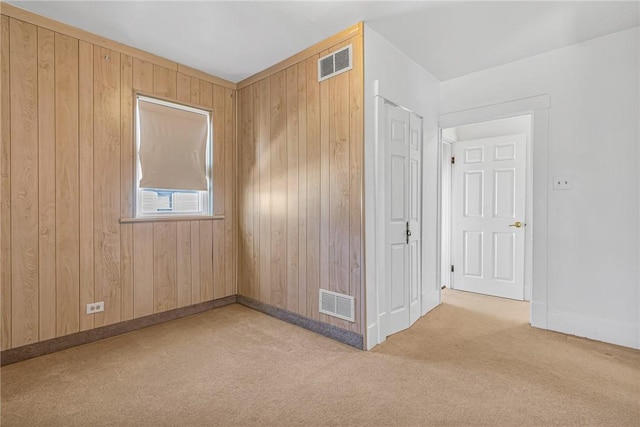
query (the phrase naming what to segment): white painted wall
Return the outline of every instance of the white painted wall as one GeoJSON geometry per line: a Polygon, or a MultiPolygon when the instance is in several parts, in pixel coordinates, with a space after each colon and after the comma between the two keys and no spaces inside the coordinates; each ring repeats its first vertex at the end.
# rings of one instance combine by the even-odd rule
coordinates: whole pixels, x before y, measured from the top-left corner
{"type": "Polygon", "coordinates": [[[448,113],[545,94],[550,94],[548,145],[548,171],[544,196],[548,201],[546,252],[547,262],[546,283],[537,282],[535,259],[532,302],[536,304],[536,288],[546,295],[546,307],[533,313],[532,323],[559,331],[631,347],[640,348],[640,111],[640,27],[630,29],[441,83],[440,112],[448,113]],[[574,190],[558,191],[552,190],[552,177],[559,175],[574,176],[574,190]]]}
{"type": "MultiPolygon", "coordinates": [[[[531,130],[531,119],[530,115],[519,116],[477,123],[454,128],[457,141],[461,141],[510,135],[522,133],[527,134],[527,140],[529,143],[531,130]]],[[[444,137],[444,129],[443,134],[444,137]]]]}
{"type": "Polygon", "coordinates": [[[376,176],[375,172],[376,158],[376,81],[378,93],[387,99],[424,117],[423,176],[423,228],[422,233],[423,263],[422,314],[439,304],[439,293],[436,282],[436,276],[437,172],[437,151],[439,83],[432,75],[392,45],[385,39],[365,24],[364,37],[365,135],[365,247],[367,349],[371,348],[386,338],[380,336],[379,307],[384,307],[384,302],[377,299],[381,286],[385,286],[376,275],[376,245],[381,244],[384,236],[377,236],[375,228],[376,214],[376,176]]]}

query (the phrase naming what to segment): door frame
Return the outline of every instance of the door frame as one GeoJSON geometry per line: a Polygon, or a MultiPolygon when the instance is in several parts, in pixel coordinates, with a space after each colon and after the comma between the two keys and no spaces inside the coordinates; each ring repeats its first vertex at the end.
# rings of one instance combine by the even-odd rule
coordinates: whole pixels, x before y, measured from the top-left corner
{"type": "Polygon", "coordinates": [[[453,275],[447,267],[452,264],[452,198],[452,172],[451,163],[444,160],[444,146],[449,145],[450,154],[453,154],[453,145],[457,140],[442,136],[442,127],[439,131],[440,137],[438,143],[439,158],[438,163],[439,174],[438,175],[438,187],[439,229],[439,234],[443,235],[439,242],[438,251],[439,263],[441,270],[443,267],[442,276],[438,276],[438,281],[437,285],[441,290],[443,285],[442,277],[448,275],[449,277],[448,284],[449,288],[453,289],[453,275]],[[445,167],[445,163],[448,167],[449,175],[449,187],[446,192],[442,181],[445,167]],[[444,234],[443,220],[446,213],[449,216],[448,233],[444,234]],[[448,240],[448,253],[446,257],[447,262],[445,264],[443,257],[444,248],[443,244],[444,240],[448,240]],[[444,210],[444,203],[445,195],[448,199],[449,210],[444,210]]]}
{"type": "MultiPolygon", "coordinates": [[[[527,225],[525,239],[525,294],[530,297],[530,318],[532,326],[547,329],[547,311],[548,289],[547,273],[548,255],[548,233],[547,214],[549,181],[548,176],[548,142],[550,95],[544,95],[498,103],[439,115],[439,124],[437,156],[437,186],[438,192],[437,227],[436,246],[441,249],[442,235],[442,165],[443,129],[500,119],[526,115],[531,115],[531,138],[527,145],[526,210],[527,225]]],[[[437,283],[441,283],[442,274],[441,251],[439,248],[436,259],[436,275],[437,283]]],[[[441,286],[437,290],[441,294],[441,286]]]]}

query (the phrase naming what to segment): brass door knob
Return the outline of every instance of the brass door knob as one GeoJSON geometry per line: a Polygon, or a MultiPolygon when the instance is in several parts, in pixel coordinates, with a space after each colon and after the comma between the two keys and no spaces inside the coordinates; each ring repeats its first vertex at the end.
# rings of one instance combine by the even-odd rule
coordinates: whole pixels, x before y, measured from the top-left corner
{"type": "Polygon", "coordinates": [[[509,225],[509,227],[521,228],[523,226],[522,222],[518,221],[517,221],[513,224],[509,225]]]}

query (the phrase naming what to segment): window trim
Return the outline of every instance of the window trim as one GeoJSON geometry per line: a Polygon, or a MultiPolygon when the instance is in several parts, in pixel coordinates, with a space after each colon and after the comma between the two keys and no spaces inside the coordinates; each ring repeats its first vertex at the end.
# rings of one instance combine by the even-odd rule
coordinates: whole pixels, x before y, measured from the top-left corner
{"type": "MultiPolygon", "coordinates": [[[[207,219],[213,217],[213,205],[214,201],[213,186],[213,140],[214,136],[213,117],[213,109],[205,108],[198,105],[183,102],[172,99],[133,90],[133,116],[134,120],[133,127],[133,173],[132,218],[122,218],[128,222],[132,219],[144,221],[145,220],[161,219],[166,220],[185,218],[207,219]],[[141,167],[139,155],[140,141],[139,110],[137,102],[141,99],[146,102],[206,115],[208,124],[208,132],[206,152],[206,174],[208,190],[201,195],[205,208],[197,212],[160,212],[146,213],[142,212],[142,190],[139,185],[141,176],[141,167]]],[[[180,191],[178,190],[166,190],[170,191],[180,191]]]]}

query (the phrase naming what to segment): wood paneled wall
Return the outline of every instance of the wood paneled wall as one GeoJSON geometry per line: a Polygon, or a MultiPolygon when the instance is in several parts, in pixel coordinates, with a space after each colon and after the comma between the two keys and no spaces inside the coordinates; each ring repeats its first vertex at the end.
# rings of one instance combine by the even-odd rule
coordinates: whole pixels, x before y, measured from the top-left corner
{"type": "MultiPolygon", "coordinates": [[[[235,126],[235,91],[200,78],[204,73],[184,74],[185,68],[171,69],[136,57],[2,14],[1,21],[1,88],[0,224],[1,334],[3,350],[205,301],[236,294],[235,283],[236,230],[234,226],[235,126]],[[214,109],[214,213],[225,218],[212,220],[121,223],[119,219],[133,216],[134,143],[133,138],[133,95],[134,89],[214,109]],[[105,301],[105,312],[87,316],[86,303],[105,301]]],[[[275,187],[284,185],[282,179],[275,181],[275,187]]]]}
{"type": "Polygon", "coordinates": [[[238,193],[239,228],[238,253],[238,294],[317,320],[363,334],[362,312],[363,284],[362,252],[363,244],[362,204],[363,190],[363,48],[361,30],[354,35],[340,43],[254,82],[251,78],[245,88],[240,82],[238,96],[238,166],[239,170],[238,193]],[[356,301],[356,322],[352,323],[318,313],[319,287],[353,296],[356,301]],[[352,70],[318,83],[317,62],[318,58],[352,43],[354,66],[352,70]]]}

